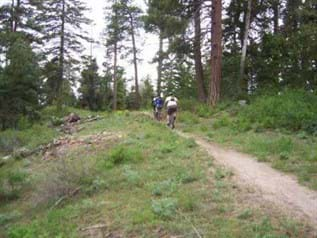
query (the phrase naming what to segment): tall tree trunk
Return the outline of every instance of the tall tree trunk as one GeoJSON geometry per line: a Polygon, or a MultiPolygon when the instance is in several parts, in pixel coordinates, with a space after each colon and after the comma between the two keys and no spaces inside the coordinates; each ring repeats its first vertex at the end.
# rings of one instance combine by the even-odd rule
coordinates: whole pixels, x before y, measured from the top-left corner
{"type": "Polygon", "coordinates": [[[274,30],[274,34],[277,34],[279,31],[279,21],[278,23],[279,19],[279,0],[274,0],[272,4],[273,14],[273,22],[274,30]]]}
{"type": "Polygon", "coordinates": [[[244,33],[242,50],[240,64],[239,84],[240,86],[239,88],[241,93],[244,89],[247,90],[247,84],[246,87],[244,81],[246,54],[247,50],[248,38],[250,25],[251,9],[252,0],[248,0],[248,5],[246,13],[245,22],[244,33]]]}
{"type": "Polygon", "coordinates": [[[15,11],[15,1],[13,0],[11,2],[11,15],[10,24],[11,32],[14,32],[14,27],[15,11]]]}
{"type": "Polygon", "coordinates": [[[20,15],[21,11],[20,13],[21,9],[20,11],[21,4],[20,0],[17,0],[17,1],[14,11],[14,25],[13,32],[16,32],[19,24],[20,19],[20,15]]]}
{"type": "Polygon", "coordinates": [[[161,92],[162,70],[163,53],[163,37],[162,32],[160,32],[159,37],[159,44],[158,61],[158,71],[157,88],[157,94],[159,95],[161,92]]]}
{"type": "Polygon", "coordinates": [[[221,71],[222,59],[222,0],[212,0],[212,39],[211,62],[211,70],[212,74],[211,75],[210,88],[209,103],[213,106],[215,106],[219,100],[220,96],[221,71]]]}
{"type": "Polygon", "coordinates": [[[57,106],[59,109],[62,105],[62,92],[64,77],[64,55],[65,41],[64,37],[65,31],[65,0],[63,0],[62,3],[62,12],[60,18],[61,16],[61,24],[60,39],[60,43],[59,62],[59,81],[57,84],[56,94],[57,100],[57,106]]]}
{"type": "Polygon", "coordinates": [[[140,106],[140,96],[139,91],[138,76],[137,59],[137,51],[136,47],[135,38],[134,28],[133,19],[130,13],[129,19],[130,18],[131,36],[132,38],[133,54],[134,71],[135,77],[135,84],[136,102],[136,107],[139,108],[140,106]]]}
{"type": "Polygon", "coordinates": [[[204,85],[204,77],[202,64],[201,59],[201,22],[200,15],[201,5],[201,1],[199,0],[195,0],[194,3],[194,24],[195,30],[194,45],[194,49],[195,69],[195,74],[197,85],[198,94],[198,98],[200,102],[205,102],[206,100],[206,91],[204,85]]]}
{"type": "Polygon", "coordinates": [[[117,110],[117,42],[115,42],[114,45],[114,57],[113,80],[113,110],[117,110]]]}

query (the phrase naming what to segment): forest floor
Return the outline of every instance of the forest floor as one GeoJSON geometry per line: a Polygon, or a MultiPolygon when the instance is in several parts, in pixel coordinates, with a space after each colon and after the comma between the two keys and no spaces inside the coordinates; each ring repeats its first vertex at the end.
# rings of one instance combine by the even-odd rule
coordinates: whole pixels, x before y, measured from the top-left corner
{"type": "MultiPolygon", "coordinates": [[[[2,166],[0,172],[0,194],[8,196],[0,198],[0,237],[18,238],[23,237],[101,237],[155,237],[159,238],[194,237],[272,237],[276,238],[297,237],[317,237],[314,209],[315,193],[301,187],[293,180],[273,170],[263,163],[259,163],[245,155],[204,140],[199,133],[185,133],[170,130],[164,123],[158,123],[150,119],[147,115],[131,112],[118,112],[110,114],[104,113],[102,119],[78,126],[72,135],[64,135],[51,132],[52,128],[38,127],[24,136],[33,147],[44,139],[38,135],[45,132],[47,141],[54,137],[57,146],[43,154],[37,154],[25,159],[14,160],[2,166]],[[305,206],[301,207],[297,199],[307,199],[305,206]],[[292,193],[288,193],[289,185],[293,189],[292,193]],[[310,203],[310,211],[305,210],[310,203]],[[291,196],[286,196],[285,191],[291,196]],[[304,196],[311,194],[309,198],[304,196]]],[[[0,138],[6,135],[0,133],[0,138]]],[[[179,130],[185,125],[180,125],[179,130]]]]}

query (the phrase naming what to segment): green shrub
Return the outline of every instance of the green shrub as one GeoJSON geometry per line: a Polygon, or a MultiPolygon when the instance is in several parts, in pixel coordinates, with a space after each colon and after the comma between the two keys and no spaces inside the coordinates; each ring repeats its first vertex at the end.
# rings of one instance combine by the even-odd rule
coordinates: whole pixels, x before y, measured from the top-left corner
{"type": "Polygon", "coordinates": [[[198,103],[196,100],[190,99],[182,99],[181,101],[180,99],[180,103],[179,107],[183,110],[181,111],[187,111],[193,112],[197,111],[195,110],[198,103]]]}
{"type": "Polygon", "coordinates": [[[85,185],[89,185],[84,187],[84,191],[87,195],[91,195],[95,193],[108,188],[109,186],[109,184],[103,179],[99,177],[98,177],[94,179],[89,183],[85,185]]]}
{"type": "Polygon", "coordinates": [[[186,111],[181,111],[183,112],[179,113],[178,120],[181,122],[188,124],[195,124],[199,123],[199,118],[198,120],[197,116],[190,112],[186,111]]]}
{"type": "Polygon", "coordinates": [[[197,204],[199,200],[198,196],[195,195],[195,194],[187,192],[181,192],[178,197],[178,202],[179,206],[183,211],[190,212],[194,211],[197,207],[197,204]]]}
{"type": "Polygon", "coordinates": [[[59,110],[54,104],[54,106],[50,106],[46,107],[41,111],[42,119],[44,120],[48,120],[52,117],[54,117],[61,118],[66,116],[72,111],[73,111],[72,109],[64,106],[59,110]]]}
{"type": "Polygon", "coordinates": [[[133,170],[129,167],[125,167],[123,173],[128,183],[132,185],[137,185],[137,186],[141,185],[141,177],[138,172],[133,170]]]}
{"type": "Polygon", "coordinates": [[[109,164],[117,165],[126,162],[136,162],[140,161],[144,159],[142,151],[138,148],[133,147],[129,147],[123,144],[122,144],[113,148],[110,152],[108,156],[106,164],[107,163],[111,163],[109,164]]]}
{"type": "Polygon", "coordinates": [[[0,201],[11,201],[16,199],[19,198],[23,189],[27,184],[28,182],[27,177],[28,177],[27,173],[21,170],[16,170],[18,171],[11,171],[4,175],[0,182],[0,201]]]}
{"type": "Polygon", "coordinates": [[[169,195],[173,193],[176,189],[177,185],[176,184],[173,180],[169,179],[158,183],[154,184],[152,191],[152,195],[158,196],[165,195],[169,195]]]}
{"type": "Polygon", "coordinates": [[[312,135],[317,136],[317,120],[315,121],[310,121],[305,124],[303,129],[309,134],[312,135]]]}
{"type": "Polygon", "coordinates": [[[59,126],[64,123],[64,122],[63,118],[58,117],[54,116],[51,116],[50,121],[51,125],[54,126],[59,126]]]}
{"type": "Polygon", "coordinates": [[[253,128],[254,126],[256,130],[258,127],[258,125],[253,125],[251,121],[249,119],[245,118],[238,118],[238,119],[233,121],[232,124],[235,129],[241,132],[244,132],[249,130],[253,128]]]}
{"type": "Polygon", "coordinates": [[[13,172],[10,172],[8,175],[8,179],[7,177],[8,183],[12,189],[15,189],[21,186],[26,183],[27,173],[23,171],[17,171],[13,172]]]}
{"type": "Polygon", "coordinates": [[[314,94],[302,91],[285,91],[278,95],[266,95],[257,97],[250,106],[245,107],[241,109],[238,115],[241,120],[249,120],[253,123],[260,125],[265,128],[285,128],[289,130],[296,131],[301,129],[305,129],[310,132],[314,133],[314,126],[317,121],[317,96],[314,94]]]}
{"type": "Polygon", "coordinates": [[[29,118],[25,116],[21,116],[18,121],[18,126],[16,127],[20,130],[22,130],[30,128],[32,125],[32,124],[29,118]]]}
{"type": "Polygon", "coordinates": [[[276,145],[273,147],[275,147],[277,152],[283,153],[285,153],[283,154],[292,152],[294,145],[294,144],[291,138],[285,137],[284,136],[280,138],[276,141],[276,145]]]}
{"type": "Polygon", "coordinates": [[[207,118],[211,116],[215,113],[215,109],[214,109],[210,106],[206,104],[198,104],[197,108],[196,109],[196,114],[200,117],[207,118]]]}
{"type": "Polygon", "coordinates": [[[232,121],[230,117],[226,114],[224,114],[213,123],[213,127],[214,129],[218,129],[223,127],[227,127],[232,125],[232,121]]]}
{"type": "Polygon", "coordinates": [[[160,217],[165,219],[169,219],[175,216],[178,205],[178,203],[176,199],[172,198],[162,198],[164,199],[157,200],[153,200],[152,203],[152,208],[154,213],[160,217]]]}

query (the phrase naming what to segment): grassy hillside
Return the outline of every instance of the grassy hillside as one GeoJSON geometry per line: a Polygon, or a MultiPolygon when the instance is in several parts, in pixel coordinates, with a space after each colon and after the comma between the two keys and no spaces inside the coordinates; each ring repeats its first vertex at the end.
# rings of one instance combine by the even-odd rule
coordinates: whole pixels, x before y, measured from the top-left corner
{"type": "MultiPolygon", "coordinates": [[[[104,119],[84,124],[79,132],[60,141],[61,145],[44,155],[38,155],[6,164],[0,168],[1,179],[0,232],[0,236],[13,238],[22,237],[94,237],[87,234],[104,232],[109,237],[169,237],[173,236],[188,237],[268,237],[308,237],[310,229],[270,209],[265,209],[246,200],[241,188],[236,187],[231,179],[231,172],[214,165],[212,158],[199,148],[193,140],[180,138],[163,124],[156,123],[147,116],[129,112],[119,112],[114,114],[103,114],[104,119]],[[102,228],[93,228],[97,225],[102,228]]],[[[189,114],[179,116],[183,122],[182,127],[188,130],[208,131],[212,138],[221,134],[216,130],[209,131],[208,124],[196,125],[198,121],[205,122],[189,114]],[[189,118],[193,119],[196,123],[189,123],[189,118]]],[[[59,134],[53,128],[45,130],[25,131],[22,133],[38,133],[48,141],[59,134]]],[[[34,140],[25,141],[24,147],[33,146],[34,140]]],[[[0,134],[0,138],[7,136],[8,131],[0,134]]],[[[223,136],[218,138],[225,141],[227,137],[223,136]]]]}

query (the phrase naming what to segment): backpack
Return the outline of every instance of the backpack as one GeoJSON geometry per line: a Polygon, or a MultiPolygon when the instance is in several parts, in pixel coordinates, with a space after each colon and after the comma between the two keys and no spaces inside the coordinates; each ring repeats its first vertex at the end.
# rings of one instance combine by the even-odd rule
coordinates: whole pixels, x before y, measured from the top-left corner
{"type": "Polygon", "coordinates": [[[155,104],[157,108],[162,108],[164,104],[164,102],[162,98],[160,97],[155,100],[155,104]]]}

